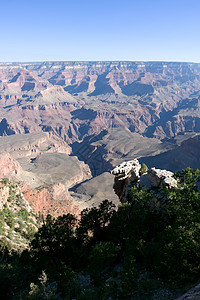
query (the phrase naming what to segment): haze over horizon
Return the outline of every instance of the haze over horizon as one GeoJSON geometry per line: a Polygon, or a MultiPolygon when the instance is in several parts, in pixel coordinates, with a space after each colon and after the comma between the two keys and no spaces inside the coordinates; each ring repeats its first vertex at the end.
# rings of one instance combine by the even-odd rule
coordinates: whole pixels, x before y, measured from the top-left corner
{"type": "Polygon", "coordinates": [[[175,63],[196,64],[200,64],[200,62],[187,61],[169,60],[147,60],[31,60],[27,61],[0,61],[0,64],[17,64],[42,63],[63,63],[90,63],[102,62],[102,63],[121,62],[141,63],[175,63]]]}
{"type": "Polygon", "coordinates": [[[150,1],[146,0],[140,2],[127,0],[123,1],[107,1],[95,2],[90,0],[82,1],[78,0],[73,2],[61,0],[55,2],[46,0],[30,2],[10,0],[1,4],[2,14],[0,19],[1,35],[0,62],[65,61],[161,61],[200,62],[200,42],[198,38],[200,25],[199,13],[200,5],[199,1],[195,0],[188,1],[172,0],[161,2],[157,0],[150,1]]]}

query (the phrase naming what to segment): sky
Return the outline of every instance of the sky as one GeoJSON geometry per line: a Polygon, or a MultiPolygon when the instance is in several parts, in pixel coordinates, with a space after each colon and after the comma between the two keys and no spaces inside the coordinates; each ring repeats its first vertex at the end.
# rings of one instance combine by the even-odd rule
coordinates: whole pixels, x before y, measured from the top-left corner
{"type": "Polygon", "coordinates": [[[59,61],[156,61],[173,61],[200,62],[200,0],[194,0],[122,0],[69,0],[25,0],[0,0],[0,62],[59,61]]]}

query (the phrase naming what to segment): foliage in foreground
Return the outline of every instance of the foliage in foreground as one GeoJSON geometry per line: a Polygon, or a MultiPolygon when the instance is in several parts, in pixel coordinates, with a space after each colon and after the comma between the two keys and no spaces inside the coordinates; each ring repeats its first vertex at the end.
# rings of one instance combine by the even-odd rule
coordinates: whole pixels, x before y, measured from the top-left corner
{"type": "Polygon", "coordinates": [[[1,200],[0,221],[0,249],[3,253],[5,249],[10,250],[23,251],[28,245],[29,241],[33,238],[35,233],[37,229],[41,224],[36,215],[30,208],[27,202],[23,197],[17,185],[11,182],[10,182],[8,178],[2,178],[0,181],[0,189],[3,196],[1,200]]]}
{"type": "Polygon", "coordinates": [[[48,215],[46,220],[35,236],[30,245],[30,250],[25,250],[21,255],[4,251],[1,255],[1,267],[0,280],[1,292],[5,299],[109,299],[152,299],[159,290],[159,299],[174,299],[173,289],[184,287],[188,284],[193,284],[199,281],[200,261],[200,194],[196,185],[199,175],[199,170],[194,171],[189,168],[175,175],[179,180],[178,188],[162,189],[162,197],[157,197],[157,192],[151,193],[147,190],[140,190],[135,187],[131,188],[128,198],[128,202],[122,205],[116,211],[113,204],[105,199],[98,208],[86,209],[82,211],[80,220],[70,214],[61,216],[56,219],[48,215]]]}

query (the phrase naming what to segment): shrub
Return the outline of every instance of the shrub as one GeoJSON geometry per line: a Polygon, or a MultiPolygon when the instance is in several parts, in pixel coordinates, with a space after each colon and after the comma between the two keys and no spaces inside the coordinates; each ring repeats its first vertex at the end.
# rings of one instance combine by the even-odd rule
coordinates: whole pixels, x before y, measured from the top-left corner
{"type": "Polygon", "coordinates": [[[148,168],[144,162],[141,166],[141,167],[140,171],[141,175],[147,172],[148,170],[148,168]]]}
{"type": "Polygon", "coordinates": [[[18,215],[20,217],[25,221],[29,220],[28,219],[28,215],[29,217],[28,211],[24,208],[23,208],[19,210],[18,215]]]}
{"type": "Polygon", "coordinates": [[[116,246],[114,243],[108,242],[103,242],[105,243],[100,242],[93,247],[89,258],[89,264],[88,269],[91,276],[93,280],[96,285],[100,284],[101,281],[103,277],[106,277],[106,274],[110,272],[117,262],[118,257],[119,255],[120,247],[116,246]]]}
{"type": "Polygon", "coordinates": [[[2,178],[1,181],[1,183],[6,185],[7,184],[9,183],[9,179],[7,178],[2,178]]]}
{"type": "Polygon", "coordinates": [[[4,208],[2,212],[2,214],[4,217],[6,224],[12,229],[14,228],[15,220],[14,221],[15,216],[12,211],[7,208],[4,208]]]}

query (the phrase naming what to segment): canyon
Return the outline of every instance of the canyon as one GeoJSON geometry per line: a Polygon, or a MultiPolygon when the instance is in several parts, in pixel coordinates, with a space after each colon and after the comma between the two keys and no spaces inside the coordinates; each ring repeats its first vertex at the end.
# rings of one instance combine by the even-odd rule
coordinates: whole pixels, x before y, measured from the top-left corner
{"type": "Polygon", "coordinates": [[[116,204],[120,203],[113,191],[113,176],[109,173],[115,166],[125,161],[139,159],[140,163],[145,163],[150,167],[163,168],[174,172],[189,166],[193,168],[200,167],[199,153],[200,143],[200,64],[167,62],[45,62],[23,63],[0,63],[0,151],[1,177],[8,177],[18,183],[23,191],[23,195],[36,210],[46,214],[50,213],[56,216],[67,212],[78,213],[85,208],[94,206],[106,199],[111,200],[116,204]]]}

